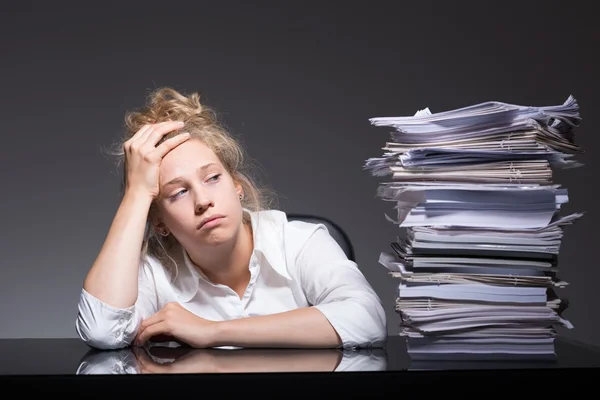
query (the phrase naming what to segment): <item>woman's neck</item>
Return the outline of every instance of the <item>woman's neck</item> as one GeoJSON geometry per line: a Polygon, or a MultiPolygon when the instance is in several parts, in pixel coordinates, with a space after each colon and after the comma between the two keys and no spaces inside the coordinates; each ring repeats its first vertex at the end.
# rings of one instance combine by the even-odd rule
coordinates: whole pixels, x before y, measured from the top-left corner
{"type": "Polygon", "coordinates": [[[241,296],[245,290],[250,280],[249,262],[253,251],[253,242],[252,227],[248,224],[243,224],[237,236],[231,244],[220,246],[220,249],[213,249],[209,252],[204,251],[200,251],[196,253],[188,252],[190,259],[206,276],[211,282],[228,286],[241,296]]]}

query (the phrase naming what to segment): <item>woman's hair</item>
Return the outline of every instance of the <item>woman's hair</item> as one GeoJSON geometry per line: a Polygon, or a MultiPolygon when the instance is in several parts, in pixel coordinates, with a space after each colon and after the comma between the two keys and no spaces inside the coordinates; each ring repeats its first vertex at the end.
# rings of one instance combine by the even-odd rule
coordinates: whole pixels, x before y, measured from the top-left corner
{"type": "MultiPolygon", "coordinates": [[[[127,161],[124,155],[124,143],[146,124],[153,124],[165,121],[184,121],[184,127],[168,133],[159,141],[157,145],[168,139],[184,132],[190,132],[190,139],[198,139],[212,149],[234,181],[242,186],[243,194],[242,207],[254,211],[258,211],[273,208],[275,198],[272,191],[265,187],[259,188],[251,176],[251,164],[242,146],[218,121],[215,111],[200,102],[200,97],[199,93],[182,94],[171,88],[159,88],[149,94],[146,105],[139,110],[127,112],[125,116],[125,134],[117,144],[111,154],[117,157],[117,165],[121,166],[122,178],[121,195],[123,195],[127,186],[127,161]]],[[[169,251],[177,242],[173,235],[165,237],[156,234],[150,224],[157,211],[156,205],[153,201],[149,211],[141,254],[142,260],[148,255],[155,257],[166,267],[171,260],[173,268],[177,269],[176,263],[169,255],[169,251]]],[[[250,224],[250,218],[245,212],[243,223],[250,224]]]]}

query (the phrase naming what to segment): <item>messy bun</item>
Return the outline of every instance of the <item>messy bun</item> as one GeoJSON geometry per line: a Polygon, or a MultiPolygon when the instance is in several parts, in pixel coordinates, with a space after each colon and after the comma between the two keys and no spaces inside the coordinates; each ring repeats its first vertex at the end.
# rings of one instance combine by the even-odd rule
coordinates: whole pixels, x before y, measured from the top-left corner
{"type": "Polygon", "coordinates": [[[170,120],[173,121],[183,121],[188,129],[192,126],[197,127],[209,127],[212,129],[222,129],[219,125],[215,114],[212,109],[203,106],[200,102],[200,95],[197,93],[193,93],[188,96],[183,95],[171,88],[161,88],[151,93],[145,107],[138,111],[131,111],[126,114],[125,121],[127,132],[126,136],[131,137],[145,125],[158,123],[170,120]]]}
{"type": "MultiPolygon", "coordinates": [[[[160,88],[150,93],[144,107],[134,111],[128,111],[125,116],[125,133],[121,139],[115,146],[112,155],[116,157],[122,173],[121,192],[122,196],[127,185],[126,160],[124,156],[124,143],[128,140],[145,125],[158,123],[166,121],[182,121],[185,125],[180,129],[167,133],[157,145],[168,139],[184,132],[189,132],[192,139],[199,139],[212,149],[235,182],[241,184],[244,194],[242,206],[253,211],[274,208],[272,192],[265,188],[259,189],[251,176],[250,170],[251,166],[240,143],[227,132],[218,121],[216,113],[211,108],[200,103],[200,97],[199,93],[182,94],[171,88],[160,88]]],[[[168,250],[176,243],[176,239],[171,235],[164,237],[156,235],[150,226],[151,219],[156,210],[154,201],[150,208],[147,221],[142,252],[142,259],[148,254],[157,258],[165,265],[170,264],[176,268],[173,261],[168,254],[168,250]]],[[[244,223],[250,224],[249,218],[244,212],[244,223]]]]}

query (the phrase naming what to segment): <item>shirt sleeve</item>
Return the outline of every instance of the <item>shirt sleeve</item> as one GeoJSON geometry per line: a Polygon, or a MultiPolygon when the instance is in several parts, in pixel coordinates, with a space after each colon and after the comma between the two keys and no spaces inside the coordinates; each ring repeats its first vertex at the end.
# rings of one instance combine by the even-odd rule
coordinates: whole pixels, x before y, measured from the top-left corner
{"type": "Polygon", "coordinates": [[[298,255],[296,266],[301,286],[309,303],[321,311],[337,332],[342,341],[342,347],[380,347],[384,344],[387,337],[386,317],[380,299],[358,268],[355,262],[348,259],[346,255],[324,225],[318,225],[298,255]]]}
{"type": "Polygon", "coordinates": [[[76,330],[80,338],[90,346],[97,349],[117,349],[129,346],[135,338],[139,326],[142,321],[158,311],[158,300],[154,275],[150,265],[142,263],[138,276],[138,297],[135,304],[127,308],[116,308],[96,298],[84,289],[82,289],[78,305],[78,313],[76,321],[76,330]]]}

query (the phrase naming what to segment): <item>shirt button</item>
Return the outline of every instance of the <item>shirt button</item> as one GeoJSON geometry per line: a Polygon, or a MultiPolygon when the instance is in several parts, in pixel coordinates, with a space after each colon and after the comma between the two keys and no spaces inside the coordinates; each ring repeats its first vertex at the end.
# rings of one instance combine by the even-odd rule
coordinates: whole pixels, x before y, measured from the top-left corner
{"type": "Polygon", "coordinates": [[[119,324],[121,324],[121,326],[124,322],[124,318],[120,318],[119,320],[119,324]]]}

